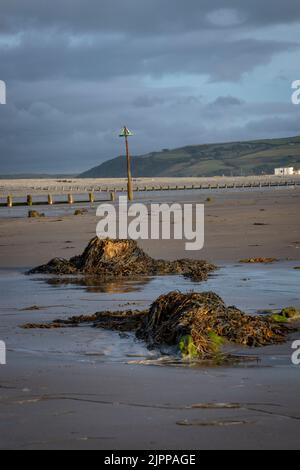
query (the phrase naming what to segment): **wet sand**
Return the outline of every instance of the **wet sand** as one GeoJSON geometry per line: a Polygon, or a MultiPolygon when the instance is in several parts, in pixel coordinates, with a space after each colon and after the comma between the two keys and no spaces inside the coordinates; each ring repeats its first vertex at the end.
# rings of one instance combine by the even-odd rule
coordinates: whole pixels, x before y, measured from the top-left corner
{"type": "MultiPolygon", "coordinates": [[[[246,351],[260,360],[236,367],[208,368],[191,368],[129,364],[133,361],[142,361],[143,350],[135,351],[136,357],[112,363],[102,361],[101,357],[55,354],[62,349],[58,343],[75,344],[82,350],[87,343],[94,350],[96,332],[92,330],[92,339],[84,328],[66,332],[22,331],[17,326],[34,318],[44,321],[70,315],[70,309],[63,305],[53,289],[53,309],[42,308],[40,312],[16,311],[34,304],[36,300],[31,290],[35,280],[29,279],[23,289],[27,296],[22,304],[16,281],[15,301],[11,304],[3,300],[0,315],[3,315],[0,330],[0,338],[6,340],[8,348],[8,365],[0,367],[0,448],[5,449],[152,449],[298,449],[300,425],[300,368],[291,364],[292,340],[300,338],[296,333],[286,345],[246,351]],[[224,403],[228,406],[206,409],[208,403],[224,403]],[[47,354],[42,346],[45,342],[51,351],[47,354]]],[[[206,205],[206,247],[195,256],[226,266],[235,266],[241,258],[262,256],[279,258],[281,262],[268,267],[271,276],[273,270],[290,269],[291,276],[300,274],[292,268],[300,264],[299,250],[300,246],[299,189],[265,191],[209,193],[214,200],[206,205]]],[[[39,220],[17,219],[0,219],[0,266],[12,272],[19,272],[47,261],[54,256],[70,257],[81,252],[88,240],[94,236],[97,220],[92,210],[82,217],[54,216],[39,220]]],[[[233,291],[223,283],[224,293],[251,310],[261,307],[277,308],[280,303],[280,274],[273,291],[268,288],[265,276],[261,278],[262,289],[251,288],[253,303],[249,295],[244,298],[238,287],[246,284],[245,270],[248,266],[240,266],[241,272],[233,281],[233,291]]],[[[110,286],[105,294],[101,291],[80,293],[81,303],[72,306],[78,313],[90,313],[103,308],[110,297],[113,301],[118,286],[110,286]]],[[[151,256],[173,259],[187,256],[182,243],[142,242],[143,247],[151,256]]],[[[181,194],[179,198],[188,201],[204,202],[207,196],[202,193],[181,194]]],[[[156,297],[155,287],[146,297],[138,297],[141,307],[156,297]]],[[[300,308],[300,299],[292,292],[289,299],[300,308]]],[[[128,300],[123,291],[117,302],[125,304],[128,300]]],[[[212,281],[199,285],[199,291],[206,290],[212,281]]],[[[70,290],[65,293],[71,299],[78,298],[70,290]]],[[[44,287],[36,285],[36,293],[44,287]]],[[[129,298],[136,298],[136,293],[131,293],[129,298]]],[[[289,290],[285,283],[281,289],[289,290]]]]}
{"type": "Polygon", "coordinates": [[[38,358],[13,355],[1,383],[5,388],[1,389],[1,449],[20,449],[157,449],[299,449],[300,414],[299,409],[299,388],[300,384],[299,369],[288,367],[273,369],[264,368],[210,369],[185,369],[139,366],[70,364],[66,361],[42,361],[38,358]],[[212,403],[238,403],[242,408],[211,410],[191,408],[191,406],[212,403]],[[228,423],[224,425],[204,425],[211,422],[228,423]],[[178,423],[186,420],[189,425],[183,426],[178,423]]]}
{"type": "MultiPolygon", "coordinates": [[[[300,219],[299,215],[300,199],[300,187],[291,189],[236,191],[214,191],[207,194],[199,191],[182,193],[145,195],[140,201],[192,202],[205,203],[205,248],[199,252],[186,252],[183,242],[170,240],[167,244],[160,241],[141,241],[140,244],[145,251],[155,258],[175,259],[183,257],[192,257],[217,263],[238,261],[243,258],[258,257],[271,257],[286,259],[300,260],[300,219]],[[207,195],[213,200],[206,204],[207,195]]],[[[0,267],[10,267],[27,268],[48,262],[53,256],[69,258],[82,252],[90,239],[95,236],[98,219],[95,215],[97,205],[83,216],[63,215],[56,216],[55,208],[52,208],[45,219],[9,218],[2,219],[0,210],[0,267]]],[[[11,209],[10,215],[13,216],[16,209],[11,209]]]]}

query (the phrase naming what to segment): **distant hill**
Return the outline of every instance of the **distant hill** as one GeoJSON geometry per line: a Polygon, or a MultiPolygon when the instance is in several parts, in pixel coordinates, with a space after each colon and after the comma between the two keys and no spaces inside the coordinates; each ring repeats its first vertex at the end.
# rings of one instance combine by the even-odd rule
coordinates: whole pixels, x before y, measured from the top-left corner
{"type": "MultiPolygon", "coordinates": [[[[172,150],[166,149],[160,152],[155,152],[132,158],[132,171],[134,177],[195,177],[224,175],[228,176],[262,174],[273,174],[275,167],[288,166],[294,166],[300,169],[300,136],[291,138],[212,144],[188,146],[172,150]]],[[[110,160],[80,175],[83,178],[110,178],[126,176],[126,160],[125,156],[120,157],[110,160]]]]}

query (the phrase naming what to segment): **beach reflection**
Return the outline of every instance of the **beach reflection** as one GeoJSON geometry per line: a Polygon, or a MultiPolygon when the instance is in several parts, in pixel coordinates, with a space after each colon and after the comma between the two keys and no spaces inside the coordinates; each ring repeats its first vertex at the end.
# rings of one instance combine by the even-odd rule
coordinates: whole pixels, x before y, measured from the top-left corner
{"type": "Polygon", "coordinates": [[[65,277],[54,277],[43,279],[48,285],[56,288],[59,287],[72,287],[82,289],[89,293],[123,294],[135,292],[140,292],[144,289],[146,285],[150,283],[152,279],[151,277],[124,279],[111,279],[103,280],[102,278],[94,276],[89,276],[79,277],[71,276],[65,277]]]}

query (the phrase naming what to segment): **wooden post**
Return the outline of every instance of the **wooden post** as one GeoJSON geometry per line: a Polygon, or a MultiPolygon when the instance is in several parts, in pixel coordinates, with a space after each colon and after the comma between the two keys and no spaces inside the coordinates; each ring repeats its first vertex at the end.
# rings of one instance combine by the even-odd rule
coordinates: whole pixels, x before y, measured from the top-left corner
{"type": "Polygon", "coordinates": [[[73,204],[74,202],[73,196],[74,195],[70,194],[68,196],[68,202],[69,204],[73,204]]]}
{"type": "Polygon", "coordinates": [[[116,192],[114,191],[112,192],[111,193],[111,202],[115,202],[116,200],[116,192]]]}
{"type": "Polygon", "coordinates": [[[28,195],[27,198],[27,204],[28,206],[32,206],[33,204],[33,200],[32,195],[28,195]]]}
{"type": "Polygon", "coordinates": [[[95,197],[94,192],[90,192],[89,195],[89,201],[92,205],[95,201],[95,197]]]}
{"type": "Polygon", "coordinates": [[[125,133],[125,142],[126,150],[127,166],[128,186],[128,199],[129,201],[133,201],[133,190],[132,181],[131,164],[131,160],[129,150],[128,136],[126,132],[125,133]]]}
{"type": "Polygon", "coordinates": [[[12,196],[8,196],[7,199],[7,207],[11,207],[9,208],[13,207],[13,200],[12,196]]]}
{"type": "Polygon", "coordinates": [[[53,200],[52,195],[48,195],[48,205],[53,205],[53,200]]]}

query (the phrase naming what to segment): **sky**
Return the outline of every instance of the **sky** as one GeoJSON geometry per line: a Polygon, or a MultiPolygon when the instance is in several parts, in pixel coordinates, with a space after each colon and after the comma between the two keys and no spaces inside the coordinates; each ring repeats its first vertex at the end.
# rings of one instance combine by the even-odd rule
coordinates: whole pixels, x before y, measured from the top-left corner
{"type": "Polygon", "coordinates": [[[0,105],[0,174],[43,173],[61,173],[76,174],[124,153],[124,143],[118,136],[121,127],[125,125],[135,134],[131,139],[131,154],[137,155],[186,145],[300,135],[300,107],[291,102],[292,82],[300,79],[300,0],[127,0],[0,0],[0,80],[5,81],[7,89],[7,105],[0,105]]]}

